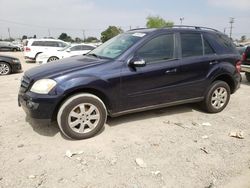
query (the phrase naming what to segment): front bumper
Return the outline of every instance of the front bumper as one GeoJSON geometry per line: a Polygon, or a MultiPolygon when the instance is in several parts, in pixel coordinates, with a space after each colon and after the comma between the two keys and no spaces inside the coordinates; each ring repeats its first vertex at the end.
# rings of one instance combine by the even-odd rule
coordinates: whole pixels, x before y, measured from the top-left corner
{"type": "Polygon", "coordinates": [[[12,67],[12,72],[17,72],[22,71],[22,67],[21,64],[13,64],[12,67]]]}
{"type": "Polygon", "coordinates": [[[44,95],[36,94],[31,92],[27,92],[25,93],[19,93],[18,98],[18,105],[22,107],[28,116],[29,116],[34,119],[52,120],[53,118],[54,113],[56,109],[57,105],[60,100],[59,100],[57,95],[44,95]]]}
{"type": "Polygon", "coordinates": [[[250,73],[250,65],[241,65],[241,69],[243,72],[247,72],[250,73]]]}

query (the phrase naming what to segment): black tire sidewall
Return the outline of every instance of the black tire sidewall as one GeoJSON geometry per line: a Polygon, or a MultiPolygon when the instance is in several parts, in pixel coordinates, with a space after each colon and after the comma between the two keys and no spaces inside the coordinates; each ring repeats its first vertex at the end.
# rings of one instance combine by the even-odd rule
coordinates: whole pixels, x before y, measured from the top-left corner
{"type": "Polygon", "coordinates": [[[223,111],[229,102],[230,98],[230,94],[231,94],[229,85],[226,82],[222,81],[215,81],[210,87],[207,92],[205,99],[204,103],[205,101],[204,108],[210,113],[217,113],[223,111]],[[227,100],[223,107],[219,109],[214,108],[211,103],[211,99],[214,92],[218,87],[222,87],[226,89],[227,91],[228,97],[227,95],[227,100]]]}
{"type": "Polygon", "coordinates": [[[102,103],[96,99],[91,97],[85,96],[87,97],[80,97],[75,99],[68,104],[63,110],[60,119],[61,117],[61,128],[63,133],[67,136],[73,139],[77,139],[77,140],[89,138],[94,136],[95,135],[101,130],[105,123],[107,115],[106,111],[102,103]],[[82,104],[80,103],[89,103],[94,105],[98,108],[100,115],[100,120],[95,128],[91,131],[87,133],[77,133],[72,130],[69,126],[68,122],[68,118],[69,114],[73,108],[75,108],[78,104],[82,104]]]}

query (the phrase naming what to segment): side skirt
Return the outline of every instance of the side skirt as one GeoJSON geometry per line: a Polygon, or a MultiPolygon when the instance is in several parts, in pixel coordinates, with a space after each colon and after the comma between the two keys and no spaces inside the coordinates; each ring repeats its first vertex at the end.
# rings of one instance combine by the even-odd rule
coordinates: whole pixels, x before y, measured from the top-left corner
{"type": "Polygon", "coordinates": [[[183,100],[167,103],[155,105],[144,107],[128,110],[114,113],[112,113],[110,111],[110,116],[113,117],[115,117],[123,115],[132,113],[145,111],[150,110],[161,108],[173,106],[189,103],[193,103],[200,102],[205,98],[203,97],[197,97],[199,98],[195,98],[183,100]]]}

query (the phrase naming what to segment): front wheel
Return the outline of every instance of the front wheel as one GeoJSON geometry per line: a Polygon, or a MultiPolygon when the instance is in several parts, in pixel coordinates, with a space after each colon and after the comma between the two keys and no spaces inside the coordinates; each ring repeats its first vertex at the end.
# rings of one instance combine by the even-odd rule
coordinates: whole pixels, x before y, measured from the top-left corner
{"type": "Polygon", "coordinates": [[[11,68],[9,64],[4,62],[0,62],[0,75],[7,75],[11,73],[11,68]]]}
{"type": "Polygon", "coordinates": [[[70,138],[79,140],[88,138],[92,137],[98,133],[104,125],[106,121],[107,115],[106,108],[104,104],[97,96],[91,94],[85,93],[81,93],[83,94],[78,94],[73,96],[66,100],[60,108],[58,112],[57,119],[58,124],[61,131],[64,135],[70,138]]]}
{"type": "Polygon", "coordinates": [[[52,56],[54,57],[50,57],[47,62],[50,62],[55,61],[59,59],[58,57],[52,56]]]}
{"type": "Polygon", "coordinates": [[[222,81],[215,81],[209,88],[205,96],[205,98],[202,105],[205,110],[210,113],[217,113],[222,111],[227,105],[230,99],[230,88],[228,84],[226,82],[222,81]]]}
{"type": "Polygon", "coordinates": [[[250,82],[250,73],[248,72],[246,72],[245,75],[248,82],[250,82]]]}

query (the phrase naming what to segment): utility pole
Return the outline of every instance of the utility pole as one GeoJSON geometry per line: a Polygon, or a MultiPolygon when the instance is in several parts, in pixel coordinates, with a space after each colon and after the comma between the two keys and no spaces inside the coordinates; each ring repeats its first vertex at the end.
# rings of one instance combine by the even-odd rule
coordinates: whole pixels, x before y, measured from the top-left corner
{"type": "Polygon", "coordinates": [[[85,30],[82,30],[83,36],[84,41],[86,39],[85,30]]]}
{"type": "Polygon", "coordinates": [[[182,25],[184,18],[185,17],[181,17],[180,20],[180,25],[182,25]]]}
{"type": "Polygon", "coordinates": [[[230,18],[230,22],[229,20],[230,26],[230,38],[232,38],[232,33],[233,25],[235,18],[231,17],[230,18]]]}
{"type": "Polygon", "coordinates": [[[48,36],[51,37],[50,29],[48,29],[48,36]]]}
{"type": "Polygon", "coordinates": [[[9,39],[11,39],[10,30],[10,28],[8,28],[9,39]]]}

